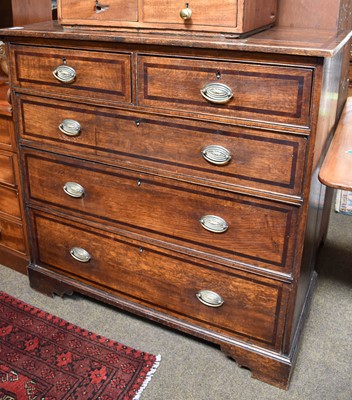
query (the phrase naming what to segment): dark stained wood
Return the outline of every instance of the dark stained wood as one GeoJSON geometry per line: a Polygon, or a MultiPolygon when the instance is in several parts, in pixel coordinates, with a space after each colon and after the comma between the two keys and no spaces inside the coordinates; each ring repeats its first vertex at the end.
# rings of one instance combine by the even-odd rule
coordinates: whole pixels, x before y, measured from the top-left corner
{"type": "Polygon", "coordinates": [[[347,100],[334,136],[331,143],[327,154],[319,174],[320,180],[326,185],[338,189],[350,191],[352,190],[352,177],[351,173],[352,167],[352,97],[349,97],[347,100]]]}
{"type": "Polygon", "coordinates": [[[8,43],[16,125],[31,243],[30,284],[46,294],[82,293],[218,344],[226,353],[251,370],[254,377],[282,388],[287,388],[297,354],[298,344],[316,278],[314,267],[316,252],[323,236],[331,199],[318,179],[319,169],[347,92],[345,54],[351,33],[323,32],[275,28],[244,39],[232,40],[219,35],[203,36],[146,34],[69,29],[46,23],[16,31],[0,31],[8,43]],[[211,78],[233,85],[234,104],[211,106],[201,98],[200,89],[211,78]],[[230,147],[234,159],[219,172],[201,157],[201,150],[217,139],[223,147],[230,147]],[[53,83],[52,70],[55,61],[65,62],[65,52],[85,73],[70,84],[53,83]],[[194,293],[205,288],[217,292],[226,302],[219,308],[203,306],[194,293]],[[200,223],[204,215],[220,216],[230,224],[226,232],[216,233],[205,230],[200,223]],[[63,134],[57,126],[66,118],[76,119],[82,124],[80,133],[73,138],[63,134]],[[72,198],[63,191],[65,182],[81,183],[85,190],[83,198],[72,198]],[[93,257],[86,263],[74,260],[69,253],[73,246],[84,246],[93,257]],[[117,59],[124,60],[125,68],[115,69],[117,59]],[[144,69],[146,64],[159,66],[157,72],[144,69]],[[123,93],[119,99],[114,91],[123,93]]]}

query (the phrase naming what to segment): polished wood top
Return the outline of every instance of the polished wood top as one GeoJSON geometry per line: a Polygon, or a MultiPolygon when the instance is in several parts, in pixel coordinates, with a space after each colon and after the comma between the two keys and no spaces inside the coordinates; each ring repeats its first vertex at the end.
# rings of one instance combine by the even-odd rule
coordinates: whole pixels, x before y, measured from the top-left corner
{"type": "Polygon", "coordinates": [[[70,28],[63,28],[55,20],[36,24],[0,30],[0,37],[26,37],[79,40],[93,40],[120,43],[134,43],[156,45],[179,46],[197,48],[204,48],[271,53],[294,55],[302,55],[322,57],[333,57],[352,36],[352,31],[346,31],[339,33],[335,31],[304,29],[298,29],[274,27],[245,38],[232,38],[221,35],[206,35],[202,36],[181,34],[166,34],[162,32],[145,32],[114,30],[108,31],[80,27],[70,28]]]}
{"type": "Polygon", "coordinates": [[[352,109],[352,97],[348,97],[342,114],[335,133],[324,161],[319,176],[320,181],[328,186],[338,189],[352,191],[352,109]]]}

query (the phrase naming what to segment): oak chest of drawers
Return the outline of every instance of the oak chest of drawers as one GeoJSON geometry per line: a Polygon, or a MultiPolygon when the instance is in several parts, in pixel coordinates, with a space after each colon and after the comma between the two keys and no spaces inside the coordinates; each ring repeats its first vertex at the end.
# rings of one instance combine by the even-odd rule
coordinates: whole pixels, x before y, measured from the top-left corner
{"type": "Polygon", "coordinates": [[[302,47],[301,37],[296,37],[296,45],[283,48],[282,43],[292,32],[265,32],[245,41],[224,41],[195,40],[176,36],[172,38],[133,34],[116,37],[112,34],[69,30],[47,24],[18,31],[2,31],[8,45],[14,105],[32,249],[29,275],[31,286],[47,294],[67,294],[77,291],[219,344],[222,350],[252,371],[254,377],[283,388],[288,386],[303,323],[315,282],[314,261],[316,251],[324,235],[330,202],[317,178],[321,158],[347,92],[346,77],[341,74],[348,38],[342,35],[331,44],[332,37],[318,38],[302,47]]]}

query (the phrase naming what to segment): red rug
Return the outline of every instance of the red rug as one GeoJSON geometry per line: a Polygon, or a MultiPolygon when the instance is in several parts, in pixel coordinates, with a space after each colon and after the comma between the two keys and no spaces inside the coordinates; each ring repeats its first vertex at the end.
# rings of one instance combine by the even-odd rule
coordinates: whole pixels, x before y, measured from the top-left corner
{"type": "Polygon", "coordinates": [[[19,400],[137,400],[148,383],[159,364],[160,357],[136,350],[83,329],[1,292],[0,293],[0,399],[19,400]]]}

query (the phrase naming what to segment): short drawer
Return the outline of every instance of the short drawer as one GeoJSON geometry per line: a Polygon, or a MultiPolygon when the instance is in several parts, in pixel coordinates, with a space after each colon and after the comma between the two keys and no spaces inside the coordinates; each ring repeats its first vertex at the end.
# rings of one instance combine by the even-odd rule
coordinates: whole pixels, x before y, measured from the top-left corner
{"type": "Polygon", "coordinates": [[[305,165],[307,141],[305,137],[297,135],[291,135],[196,121],[161,117],[141,113],[117,112],[101,107],[92,107],[45,99],[22,96],[17,100],[22,116],[21,139],[32,141],[73,151],[80,155],[98,155],[106,159],[111,163],[126,165],[135,168],[152,170],[181,179],[197,179],[209,184],[231,187],[239,186],[271,191],[290,196],[301,196],[305,165]]]}
{"type": "Polygon", "coordinates": [[[117,24],[122,21],[137,21],[138,0],[131,0],[127,1],[123,0],[109,0],[108,2],[92,0],[79,1],[75,0],[60,0],[58,6],[59,16],[60,20],[65,22],[65,24],[76,23],[77,20],[81,21],[81,24],[86,25],[98,25],[99,29],[101,24],[108,23],[113,21],[117,24]]]}
{"type": "Polygon", "coordinates": [[[10,221],[4,218],[0,218],[0,246],[9,249],[23,253],[25,253],[24,239],[23,228],[22,224],[10,221]]]}
{"type": "Polygon", "coordinates": [[[15,156],[13,153],[10,153],[3,151],[0,150],[0,183],[15,187],[16,185],[16,181],[14,168],[15,156]]]}
{"type": "Polygon", "coordinates": [[[15,66],[13,77],[14,85],[28,89],[68,95],[127,103],[131,103],[131,55],[127,54],[107,52],[81,51],[71,49],[31,47],[17,45],[11,48],[11,52],[15,66]]]}
{"type": "Polygon", "coordinates": [[[44,202],[49,207],[61,208],[68,213],[73,213],[114,225],[120,229],[177,246],[188,252],[195,249],[206,257],[213,256],[232,261],[239,261],[280,271],[291,271],[294,249],[297,216],[299,208],[284,204],[258,199],[218,190],[116,168],[104,167],[97,164],[28,151],[25,155],[25,163],[28,174],[29,195],[32,202],[44,202]]]}
{"type": "Polygon", "coordinates": [[[12,146],[11,131],[12,127],[12,123],[11,118],[2,116],[0,116],[0,147],[6,149],[10,149],[11,151],[12,146]]]}
{"type": "Polygon", "coordinates": [[[58,271],[77,280],[111,292],[121,297],[173,316],[177,318],[229,336],[234,336],[247,341],[258,342],[267,347],[279,347],[282,336],[283,323],[287,302],[288,288],[282,283],[219,267],[187,257],[153,246],[98,230],[47,214],[35,212],[33,218],[37,239],[37,264],[58,271]],[[216,293],[212,298],[205,290],[216,293]]]}
{"type": "Polygon", "coordinates": [[[1,186],[0,184],[0,214],[5,214],[16,218],[21,219],[21,215],[18,196],[18,192],[16,189],[9,187],[1,186]]]}
{"type": "Polygon", "coordinates": [[[160,109],[166,109],[204,114],[212,114],[221,116],[304,126],[310,126],[311,89],[312,85],[313,70],[309,68],[301,68],[286,66],[243,63],[234,61],[218,61],[164,57],[141,55],[138,59],[138,101],[140,105],[160,109]]]}

